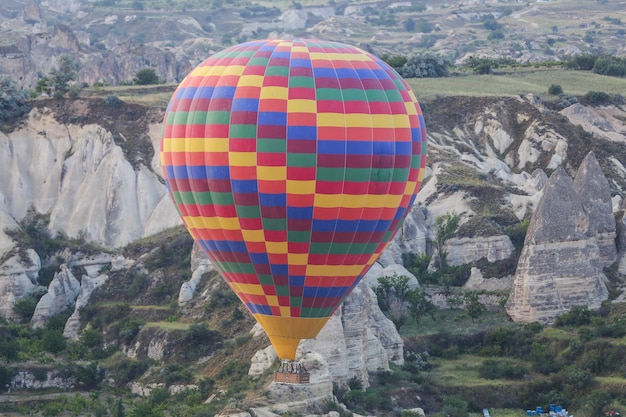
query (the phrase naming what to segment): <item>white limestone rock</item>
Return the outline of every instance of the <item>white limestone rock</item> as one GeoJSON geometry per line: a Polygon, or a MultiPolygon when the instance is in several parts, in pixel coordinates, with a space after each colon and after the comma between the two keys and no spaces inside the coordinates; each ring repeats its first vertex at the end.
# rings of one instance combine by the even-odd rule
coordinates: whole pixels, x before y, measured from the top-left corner
{"type": "Polygon", "coordinates": [[[80,283],[80,290],[75,305],[74,311],[67,321],[64,328],[63,336],[71,340],[78,340],[79,336],[78,332],[80,325],[80,309],[88,305],[89,300],[94,290],[104,284],[108,280],[109,276],[105,274],[103,274],[94,278],[84,275],[83,276],[80,283]]]}
{"type": "Polygon", "coordinates": [[[426,253],[427,229],[424,213],[423,215],[422,207],[418,205],[414,205],[409,212],[402,225],[387,248],[381,255],[378,262],[385,267],[394,264],[403,264],[402,254],[406,253],[426,253]]]}
{"type": "Polygon", "coordinates": [[[184,282],[179,290],[178,305],[183,306],[193,299],[198,284],[205,273],[215,270],[215,268],[202,249],[194,242],[191,257],[191,262],[192,278],[188,281],[184,282]]]}
{"type": "Polygon", "coordinates": [[[615,222],[608,219],[612,216],[609,186],[593,155],[589,154],[585,159],[574,182],[560,167],[551,175],[541,199],[532,217],[513,283],[513,290],[506,305],[507,311],[514,321],[552,323],[558,315],[565,313],[573,306],[580,305],[597,310],[608,296],[603,268],[609,265],[615,256],[615,222]]]}
{"type": "Polygon", "coordinates": [[[264,349],[257,351],[253,357],[251,361],[251,365],[248,372],[248,376],[258,376],[273,366],[278,358],[273,346],[270,345],[264,349]]]}
{"type": "Polygon", "coordinates": [[[9,319],[18,317],[13,311],[13,307],[16,302],[28,296],[38,288],[37,281],[39,271],[41,268],[41,262],[37,253],[31,249],[26,249],[24,258],[18,254],[12,256],[0,265],[0,317],[9,319]]]}
{"type": "Polygon", "coordinates": [[[507,235],[499,235],[495,236],[485,236],[469,238],[468,237],[460,238],[452,238],[447,240],[444,245],[444,249],[447,254],[447,263],[452,266],[462,265],[478,261],[483,258],[492,263],[498,261],[510,258],[513,254],[515,249],[510,239],[507,235]]]}
{"type": "MultiPolygon", "coordinates": [[[[389,363],[403,364],[403,341],[392,322],[380,311],[374,292],[362,281],[355,288],[323,328],[315,339],[307,339],[301,341],[296,354],[296,359],[304,363],[310,374],[311,385],[317,384],[315,396],[332,395],[332,382],[344,384],[352,377],[359,378],[365,386],[369,386],[369,373],[381,370],[389,370],[389,363]]],[[[256,354],[249,372],[256,375],[260,374],[275,361],[274,349],[270,346],[256,354]]],[[[278,387],[279,398],[282,388],[278,387]]]]}
{"type": "Polygon", "coordinates": [[[49,230],[53,233],[62,232],[70,237],[81,237],[108,248],[120,247],[140,238],[168,228],[180,225],[181,221],[160,177],[149,168],[141,165],[135,169],[126,158],[121,148],[113,140],[111,133],[97,125],[61,125],[49,109],[32,109],[26,124],[9,134],[0,133],[0,166],[6,167],[0,171],[0,211],[5,213],[0,218],[10,217],[20,222],[30,209],[50,215],[49,230]]]}
{"type": "Polygon", "coordinates": [[[73,306],[80,291],[80,284],[65,264],[60,267],[60,272],[56,273],[48,288],[48,292],[40,299],[35,309],[31,322],[32,326],[36,328],[43,327],[49,318],[63,311],[67,308],[73,306]]]}

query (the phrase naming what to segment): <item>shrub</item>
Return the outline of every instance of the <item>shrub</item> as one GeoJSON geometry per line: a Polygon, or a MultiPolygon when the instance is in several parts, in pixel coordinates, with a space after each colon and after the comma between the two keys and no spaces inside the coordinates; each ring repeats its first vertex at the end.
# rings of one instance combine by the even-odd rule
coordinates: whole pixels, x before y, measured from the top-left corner
{"type": "Polygon", "coordinates": [[[159,84],[160,80],[156,73],[154,68],[146,68],[137,72],[133,82],[138,85],[148,85],[159,84]]]}
{"type": "Polygon", "coordinates": [[[2,366],[0,366],[0,392],[7,390],[11,382],[14,373],[13,369],[2,366]]]}
{"type": "Polygon", "coordinates": [[[574,57],[569,61],[567,62],[566,66],[577,69],[582,70],[592,70],[598,57],[598,56],[594,54],[590,54],[586,53],[587,54],[581,54],[574,57]]]}
{"type": "Polygon", "coordinates": [[[589,309],[585,306],[578,305],[571,308],[569,312],[563,314],[557,317],[555,321],[555,327],[561,327],[570,325],[575,326],[579,326],[586,325],[591,323],[592,313],[589,309]]]}
{"type": "Polygon", "coordinates": [[[123,103],[123,101],[116,96],[114,95],[109,95],[104,99],[104,103],[106,106],[113,107],[120,107],[123,103]]]}
{"type": "Polygon", "coordinates": [[[33,315],[36,308],[37,302],[33,297],[26,297],[16,302],[13,306],[13,311],[21,317],[24,322],[30,321],[33,315]]]}
{"type": "Polygon", "coordinates": [[[447,396],[443,398],[443,403],[442,410],[443,414],[452,417],[468,417],[468,403],[461,398],[456,396],[447,396]]]}
{"type": "Polygon", "coordinates": [[[183,368],[181,365],[174,363],[165,366],[161,372],[161,374],[166,384],[169,385],[176,382],[185,383],[193,381],[193,375],[189,369],[183,368]]]}
{"type": "Polygon", "coordinates": [[[48,330],[44,332],[42,340],[42,348],[46,351],[51,353],[56,354],[66,349],[66,343],[65,339],[60,331],[56,330],[48,330]]]}
{"type": "Polygon", "coordinates": [[[401,76],[405,78],[444,77],[449,76],[449,69],[453,64],[450,58],[430,52],[425,52],[423,53],[413,54],[408,57],[406,62],[398,71],[401,76]]]}
{"type": "Polygon", "coordinates": [[[561,85],[553,84],[551,84],[548,89],[548,94],[553,95],[558,95],[563,94],[563,90],[561,85]]]}
{"type": "Polygon", "coordinates": [[[14,80],[8,76],[0,75],[0,123],[19,116],[23,114],[28,110],[27,101],[29,95],[27,91],[19,88],[14,80]]]}
{"type": "Polygon", "coordinates": [[[598,91],[590,91],[584,95],[583,98],[585,102],[591,105],[603,105],[610,104],[611,100],[609,94],[604,92],[598,91]]]}
{"type": "Polygon", "coordinates": [[[79,339],[82,344],[87,347],[92,348],[102,345],[103,339],[102,334],[98,331],[94,329],[85,329],[81,334],[79,339]]]}

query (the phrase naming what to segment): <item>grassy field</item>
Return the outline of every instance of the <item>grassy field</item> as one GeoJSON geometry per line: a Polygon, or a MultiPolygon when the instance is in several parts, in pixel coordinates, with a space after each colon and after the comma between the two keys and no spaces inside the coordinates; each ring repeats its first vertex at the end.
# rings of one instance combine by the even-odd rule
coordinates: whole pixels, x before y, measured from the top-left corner
{"type": "Polygon", "coordinates": [[[440,78],[433,78],[411,79],[407,80],[419,100],[430,100],[439,96],[516,96],[531,93],[539,95],[543,98],[556,98],[547,94],[548,87],[553,84],[562,86],[564,94],[581,96],[590,91],[599,91],[626,96],[626,78],[621,78],[599,75],[591,72],[557,69],[525,69],[507,73],[483,75],[471,74],[440,78]]]}
{"type": "MultiPolygon", "coordinates": [[[[556,99],[557,97],[548,95],[547,91],[549,86],[553,84],[562,86],[564,93],[578,96],[582,96],[590,91],[601,91],[613,94],[619,94],[626,97],[626,78],[608,77],[589,72],[558,69],[517,69],[513,71],[487,75],[465,74],[441,78],[408,79],[407,81],[420,101],[426,101],[445,96],[517,96],[532,93],[539,95],[544,99],[556,99]]],[[[105,97],[111,93],[124,101],[155,107],[166,107],[176,86],[172,84],[155,86],[121,86],[105,87],[97,89],[89,88],[84,91],[83,95],[105,97]]]]}
{"type": "Polygon", "coordinates": [[[505,313],[498,311],[486,311],[478,319],[473,320],[465,314],[463,310],[441,309],[435,312],[434,319],[428,316],[424,317],[418,326],[412,320],[408,320],[406,324],[400,329],[403,336],[422,336],[442,333],[457,334],[472,334],[487,328],[491,329],[500,327],[519,326],[512,322],[505,313]]]}

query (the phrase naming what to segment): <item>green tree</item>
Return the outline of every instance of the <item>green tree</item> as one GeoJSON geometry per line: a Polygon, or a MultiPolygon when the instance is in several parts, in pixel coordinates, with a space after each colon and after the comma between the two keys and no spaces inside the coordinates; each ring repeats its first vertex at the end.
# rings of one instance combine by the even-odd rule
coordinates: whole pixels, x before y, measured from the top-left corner
{"type": "Polygon", "coordinates": [[[103,341],[103,336],[99,331],[89,328],[91,329],[85,329],[81,334],[79,338],[80,342],[86,347],[93,348],[101,345],[103,341]]]}
{"type": "Polygon", "coordinates": [[[78,72],[78,65],[69,55],[60,55],[58,62],[58,67],[53,67],[50,71],[48,77],[49,84],[52,88],[53,96],[56,98],[63,98],[69,91],[71,82],[76,80],[78,72]]]}
{"type": "Polygon", "coordinates": [[[134,83],[138,85],[151,85],[158,84],[161,82],[159,78],[156,73],[154,68],[146,68],[137,72],[133,80],[134,83]]]}
{"type": "Polygon", "coordinates": [[[126,417],[126,416],[122,399],[120,397],[117,402],[116,407],[115,417],[126,417]]]}
{"type": "Polygon", "coordinates": [[[444,245],[447,240],[454,236],[458,228],[460,220],[460,216],[453,212],[437,217],[435,220],[435,234],[436,232],[435,245],[437,250],[436,261],[439,270],[443,270],[445,267],[446,252],[444,250],[444,245]]]}
{"type": "Polygon", "coordinates": [[[406,62],[398,71],[401,76],[405,78],[448,77],[450,73],[449,69],[453,64],[452,60],[448,57],[429,52],[423,52],[409,55],[406,62]]]}
{"type": "Polygon", "coordinates": [[[408,296],[410,289],[408,282],[410,277],[403,275],[399,275],[395,274],[391,276],[385,276],[378,279],[378,285],[375,291],[381,311],[393,322],[397,329],[406,323],[407,316],[405,306],[408,300],[408,296]]]}
{"type": "Polygon", "coordinates": [[[29,95],[27,91],[19,88],[15,80],[7,76],[0,75],[0,122],[2,122],[21,115],[28,110],[27,101],[29,95]]]}
{"type": "Polygon", "coordinates": [[[584,405],[585,409],[589,410],[591,416],[599,416],[603,415],[604,408],[611,403],[611,397],[605,390],[597,389],[592,391],[589,395],[585,397],[584,405]]]}
{"type": "Polygon", "coordinates": [[[461,398],[453,395],[443,397],[443,403],[442,410],[443,414],[449,417],[468,417],[468,403],[461,398]]]}
{"type": "Polygon", "coordinates": [[[408,291],[407,295],[408,307],[408,312],[415,322],[419,324],[422,318],[427,314],[431,316],[431,318],[435,319],[434,312],[436,309],[435,305],[428,299],[423,291],[419,288],[415,288],[408,291]]]}
{"type": "Polygon", "coordinates": [[[129,413],[128,417],[163,417],[163,412],[159,408],[154,406],[149,400],[143,400],[136,404],[134,409],[129,413]]]}
{"type": "Polygon", "coordinates": [[[55,354],[65,350],[66,346],[66,342],[63,336],[61,331],[55,330],[48,330],[44,332],[42,340],[42,346],[45,351],[55,354]]]}
{"type": "Polygon", "coordinates": [[[21,299],[14,304],[12,308],[14,312],[20,316],[23,321],[30,321],[33,315],[37,305],[37,300],[33,297],[29,296],[21,299]]]}
{"type": "Polygon", "coordinates": [[[466,293],[465,296],[466,310],[467,314],[473,321],[481,316],[485,312],[486,308],[479,300],[478,294],[472,292],[470,293],[466,293]]]}
{"type": "Polygon", "coordinates": [[[6,391],[9,387],[14,373],[13,369],[2,366],[0,366],[0,392],[6,391]]]}

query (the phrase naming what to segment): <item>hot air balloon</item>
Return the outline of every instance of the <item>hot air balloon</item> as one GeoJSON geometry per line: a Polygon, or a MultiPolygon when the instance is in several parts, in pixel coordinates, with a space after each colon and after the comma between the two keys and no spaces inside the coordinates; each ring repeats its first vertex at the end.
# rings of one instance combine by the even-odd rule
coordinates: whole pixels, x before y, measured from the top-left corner
{"type": "Polygon", "coordinates": [[[387,247],[412,205],[424,174],[426,159],[426,133],[421,109],[412,91],[399,75],[382,60],[353,46],[321,40],[297,39],[252,41],[227,48],[205,60],[186,76],[174,93],[165,112],[161,156],[165,182],[186,227],[226,281],[267,334],[280,359],[294,361],[299,340],[315,337],[336,309],[387,247]]]}

